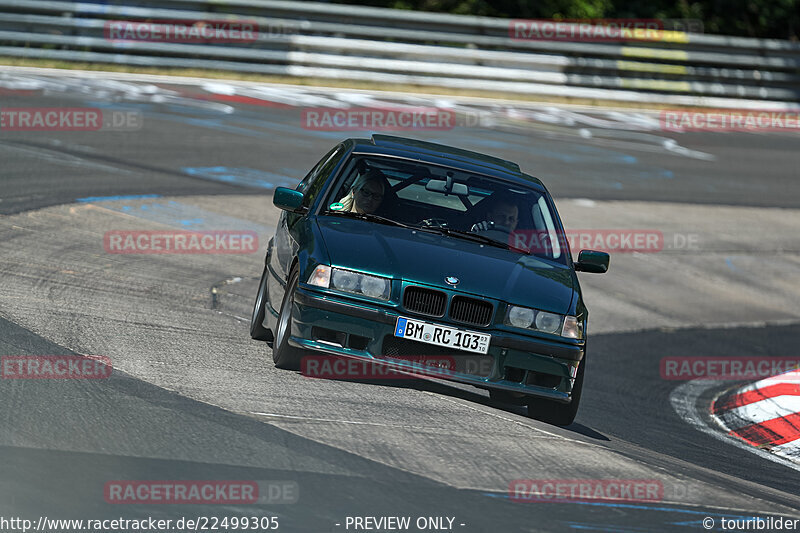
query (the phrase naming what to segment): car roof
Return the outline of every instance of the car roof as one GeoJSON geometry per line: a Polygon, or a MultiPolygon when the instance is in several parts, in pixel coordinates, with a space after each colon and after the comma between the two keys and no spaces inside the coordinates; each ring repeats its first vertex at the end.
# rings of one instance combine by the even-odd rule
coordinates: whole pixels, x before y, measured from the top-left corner
{"type": "Polygon", "coordinates": [[[390,155],[448,166],[471,172],[487,174],[522,183],[529,185],[534,184],[544,188],[543,184],[539,179],[522,172],[518,164],[499,158],[442,144],[403,137],[378,134],[374,134],[370,139],[362,138],[352,138],[347,140],[354,143],[353,151],[377,154],[390,155]]]}

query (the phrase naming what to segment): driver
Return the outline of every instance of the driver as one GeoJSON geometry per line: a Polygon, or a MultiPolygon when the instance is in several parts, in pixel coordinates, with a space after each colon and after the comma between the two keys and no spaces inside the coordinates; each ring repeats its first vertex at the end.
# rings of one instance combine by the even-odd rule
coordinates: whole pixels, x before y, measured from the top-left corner
{"type": "Polygon", "coordinates": [[[349,193],[338,202],[343,205],[339,211],[365,213],[372,214],[376,212],[383,202],[384,196],[389,187],[388,183],[385,176],[380,170],[374,169],[370,169],[366,173],[359,176],[355,181],[349,193]]]}
{"type": "Polygon", "coordinates": [[[513,232],[517,227],[519,215],[519,208],[513,201],[506,199],[498,199],[492,201],[486,213],[486,219],[478,222],[472,226],[471,231],[476,232],[495,229],[498,225],[509,232],[513,232]]]}

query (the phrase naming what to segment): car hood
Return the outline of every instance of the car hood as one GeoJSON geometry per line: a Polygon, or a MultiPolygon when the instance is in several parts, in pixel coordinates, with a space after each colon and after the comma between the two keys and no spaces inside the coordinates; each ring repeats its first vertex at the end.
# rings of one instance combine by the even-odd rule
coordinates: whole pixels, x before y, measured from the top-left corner
{"type": "Polygon", "coordinates": [[[445,277],[454,276],[460,280],[455,290],[563,314],[568,313],[575,289],[571,270],[565,266],[555,265],[532,256],[465,240],[421,231],[413,232],[409,229],[338,216],[322,216],[316,220],[332,265],[453,290],[445,281],[445,277]]]}

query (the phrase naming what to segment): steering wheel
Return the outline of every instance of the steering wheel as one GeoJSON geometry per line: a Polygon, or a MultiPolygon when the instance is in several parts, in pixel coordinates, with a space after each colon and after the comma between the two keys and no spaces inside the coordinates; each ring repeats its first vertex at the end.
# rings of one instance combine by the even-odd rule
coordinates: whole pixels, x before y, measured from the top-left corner
{"type": "Polygon", "coordinates": [[[544,255],[549,255],[553,253],[553,242],[549,233],[544,231],[520,231],[516,232],[512,232],[509,237],[509,245],[526,251],[530,253],[544,255]]]}
{"type": "Polygon", "coordinates": [[[478,229],[473,226],[472,232],[482,236],[487,237],[499,242],[511,244],[512,231],[510,227],[492,223],[490,223],[487,229],[480,228],[478,229]]]}
{"type": "Polygon", "coordinates": [[[441,227],[445,228],[449,226],[449,222],[445,219],[441,218],[429,218],[421,221],[419,226],[426,227],[441,227]]]}

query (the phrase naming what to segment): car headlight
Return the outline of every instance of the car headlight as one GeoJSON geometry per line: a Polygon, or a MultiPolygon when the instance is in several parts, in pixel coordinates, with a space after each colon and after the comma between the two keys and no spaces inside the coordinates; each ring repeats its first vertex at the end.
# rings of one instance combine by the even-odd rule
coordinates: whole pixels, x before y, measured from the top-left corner
{"type": "Polygon", "coordinates": [[[535,325],[538,330],[550,333],[558,333],[561,329],[563,317],[557,314],[542,311],[538,311],[536,314],[535,325]]]}
{"type": "Polygon", "coordinates": [[[509,310],[507,316],[509,324],[520,328],[529,328],[534,323],[535,313],[532,309],[515,306],[509,306],[509,310]]]}
{"type": "Polygon", "coordinates": [[[565,319],[561,335],[565,337],[577,339],[584,339],[584,323],[578,320],[578,318],[573,316],[566,316],[565,319]]]}
{"type": "Polygon", "coordinates": [[[331,288],[339,291],[362,295],[378,299],[388,300],[391,292],[391,283],[389,279],[324,265],[318,265],[308,279],[308,284],[324,288],[331,288]]]}
{"type": "Polygon", "coordinates": [[[570,338],[579,339],[583,339],[583,323],[579,321],[576,317],[562,315],[519,306],[509,305],[506,316],[505,323],[511,326],[523,329],[529,329],[559,335],[570,338]]]}
{"type": "Polygon", "coordinates": [[[338,290],[349,292],[357,292],[355,291],[359,284],[358,275],[353,272],[344,270],[334,269],[332,276],[333,287],[338,290]]]}
{"type": "Polygon", "coordinates": [[[331,271],[331,267],[326,265],[318,265],[307,280],[308,284],[319,287],[326,288],[330,287],[331,271]]]}
{"type": "Polygon", "coordinates": [[[370,297],[387,299],[389,294],[389,280],[382,278],[371,276],[362,276],[360,287],[362,293],[370,297]]]}

